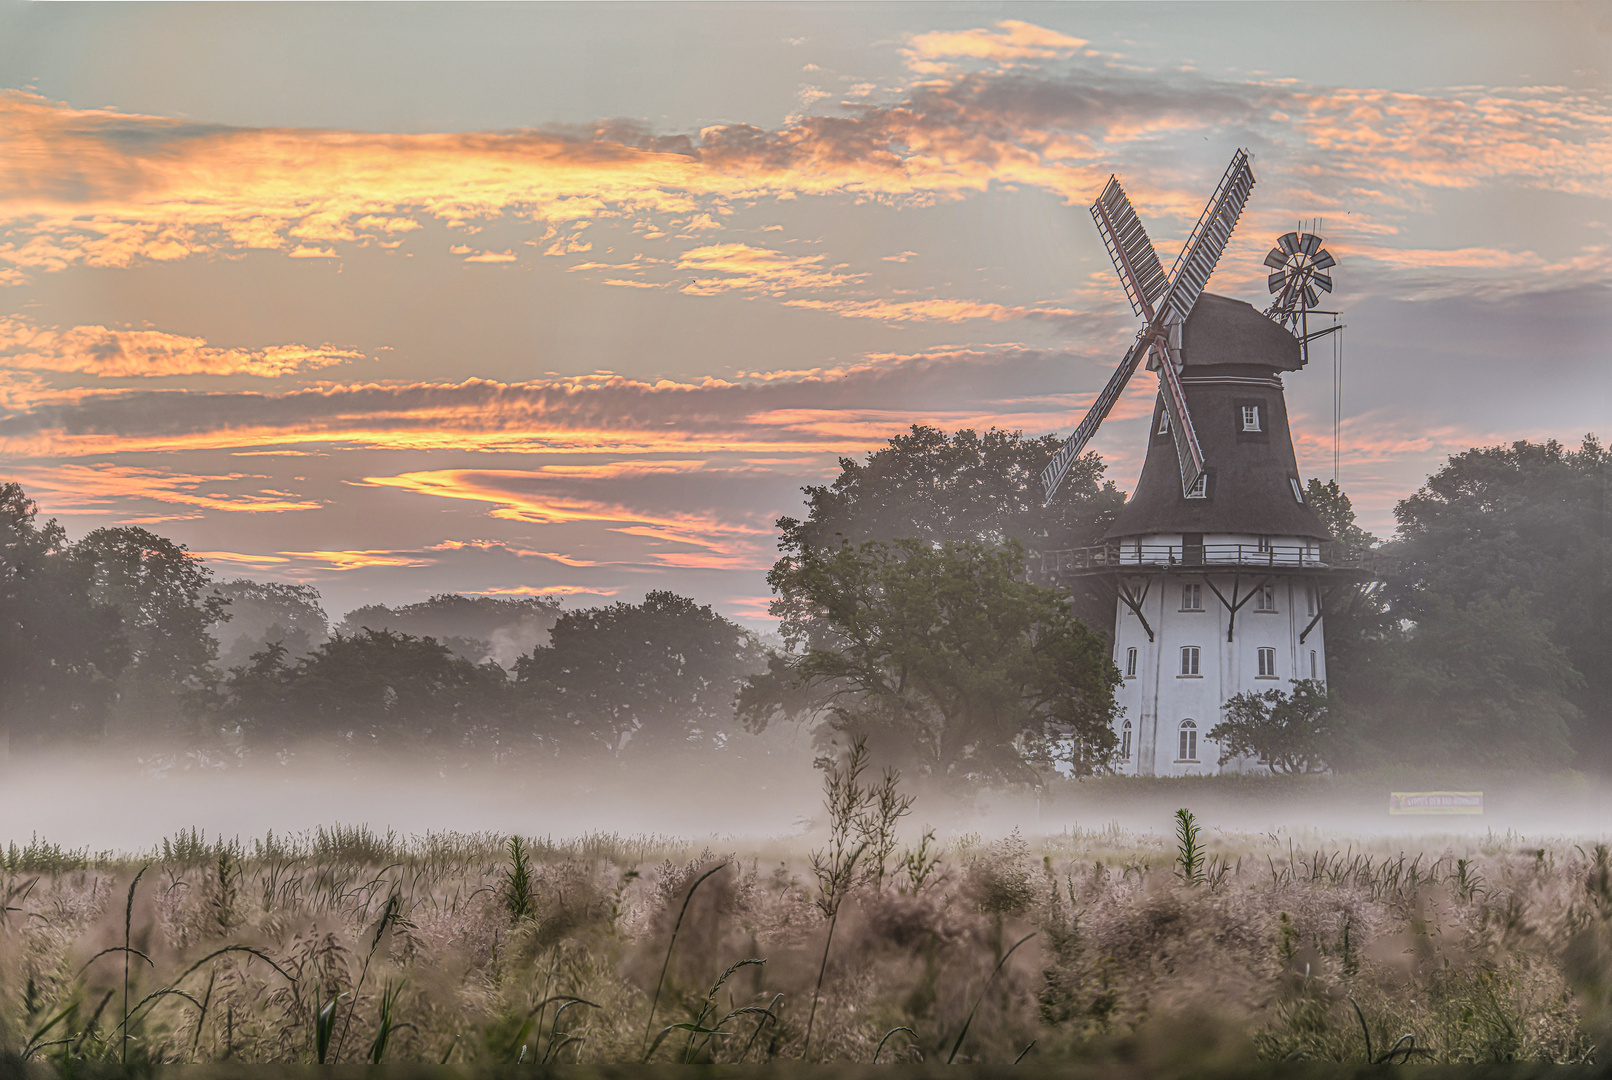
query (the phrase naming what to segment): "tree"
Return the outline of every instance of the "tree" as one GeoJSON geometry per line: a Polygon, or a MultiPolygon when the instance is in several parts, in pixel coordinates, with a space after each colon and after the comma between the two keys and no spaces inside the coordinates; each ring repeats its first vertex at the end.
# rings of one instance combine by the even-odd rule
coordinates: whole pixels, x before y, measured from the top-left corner
{"type": "Polygon", "coordinates": [[[1375,659],[1369,678],[1347,699],[1347,716],[1341,725],[1351,765],[1365,765],[1392,757],[1409,758],[1432,764],[1459,764],[1492,767],[1560,767],[1571,758],[1570,731],[1579,713],[1570,696],[1583,686],[1583,679],[1550,637],[1550,626],[1531,615],[1527,598],[1519,592],[1500,599],[1482,598],[1463,605],[1439,598],[1423,598],[1420,618],[1407,629],[1397,646],[1375,659]]]}
{"type": "MultiPolygon", "coordinates": [[[[829,485],[804,487],[809,515],[803,520],[785,516],[777,521],[784,558],[801,556],[807,549],[833,549],[843,543],[914,538],[935,542],[975,542],[993,545],[1018,540],[1032,563],[1041,552],[1097,545],[1125,502],[1125,495],[1111,482],[1103,482],[1104,462],[1092,451],[1075,461],[1049,507],[1040,477],[1063,441],[1052,433],[1033,438],[993,428],[981,435],[967,428],[950,435],[935,428],[914,424],[909,433],[892,437],[886,446],[869,454],[865,463],[841,457],[839,474],[829,485]]],[[[1090,626],[1111,626],[1116,596],[1097,579],[1089,579],[1072,598],[1077,612],[1090,626]]]]}
{"type": "Polygon", "coordinates": [[[1207,733],[1221,748],[1219,764],[1223,766],[1238,757],[1252,757],[1275,773],[1300,774],[1323,772],[1328,766],[1328,746],[1332,733],[1332,712],[1324,684],[1314,680],[1293,680],[1291,693],[1274,688],[1258,693],[1250,691],[1234,695],[1223,707],[1224,719],[1207,733]]]}
{"type": "Polygon", "coordinates": [[[301,657],[328,638],[328,622],[318,590],[312,586],[258,581],[240,578],[217,585],[215,592],[228,603],[228,622],[214,631],[220,641],[219,667],[230,668],[246,662],[250,656],[272,642],[281,642],[290,656],[301,657]]]}
{"type": "Polygon", "coordinates": [[[0,484],[0,752],[11,735],[27,739],[99,735],[117,678],[130,659],[118,611],[92,598],[89,565],[73,558],[63,529],[55,520],[37,526],[37,506],[17,483],[0,484]]]}
{"type": "Polygon", "coordinates": [[[157,729],[185,730],[178,719],[195,699],[193,695],[211,686],[216,676],[210,666],[218,648],[209,628],[226,618],[226,601],[211,590],[211,570],[183,546],[138,527],[94,529],[72,548],[72,557],[88,573],[90,598],[97,604],[117,610],[131,659],[119,682],[114,716],[125,722],[157,729]]]}
{"type": "Polygon", "coordinates": [[[507,713],[507,675],[495,664],[473,665],[433,639],[367,629],[353,636],[337,634],[294,665],[287,665],[285,646],[272,642],[230,673],[217,709],[226,720],[237,723],[254,743],[274,745],[309,737],[399,747],[423,743],[454,744],[494,742],[504,736],[500,726],[507,713]]]}
{"type": "Polygon", "coordinates": [[[559,613],[559,601],[546,597],[509,598],[439,594],[418,603],[391,608],[385,605],[367,605],[348,612],[336,629],[350,636],[366,628],[433,637],[467,660],[477,664],[490,658],[507,667],[544,640],[559,613]]]}
{"type": "Polygon", "coordinates": [[[1612,656],[1608,646],[1608,614],[1612,595],[1612,454],[1589,435],[1574,452],[1553,441],[1478,448],[1451,457],[1423,488],[1395,508],[1400,527],[1394,550],[1402,575],[1389,596],[1399,614],[1419,622],[1453,605],[1459,609],[1479,599],[1498,602],[1511,618],[1529,615],[1582,678],[1567,692],[1579,714],[1572,739],[1579,751],[1604,764],[1612,761],[1612,656]],[[1513,612],[1509,598],[1515,594],[1521,607],[1513,612]]]}
{"type": "Polygon", "coordinates": [[[550,631],[550,640],[517,661],[516,682],[530,709],[552,726],[564,746],[601,750],[611,755],[724,745],[734,730],[734,698],[746,677],[762,667],[761,652],[752,635],[707,607],[667,591],[650,591],[640,605],[619,604],[562,613],[550,631]]]}
{"type": "MultiPolygon", "coordinates": [[[[1402,645],[1404,635],[1382,580],[1372,578],[1359,581],[1335,581],[1323,587],[1328,680],[1333,693],[1347,698],[1360,688],[1369,690],[1373,673],[1388,652],[1402,645]]],[[[1350,498],[1334,480],[1324,484],[1313,477],[1306,484],[1306,502],[1314,509],[1334,539],[1321,544],[1322,561],[1344,567],[1360,565],[1381,547],[1378,538],[1358,526],[1350,498]]]]}
{"type": "Polygon", "coordinates": [[[1321,520],[1332,536],[1332,540],[1322,543],[1322,561],[1335,565],[1348,565],[1372,551],[1381,542],[1374,535],[1358,526],[1350,498],[1334,479],[1324,484],[1317,478],[1312,478],[1306,483],[1305,501],[1321,520]]]}
{"type": "Polygon", "coordinates": [[[779,562],[768,576],[787,651],[770,655],[768,672],[751,680],[740,697],[741,716],[754,731],[782,718],[816,721],[824,734],[865,735],[881,757],[909,761],[927,775],[992,780],[1034,780],[1036,766],[1062,762],[1080,776],[1101,769],[1113,752],[1114,689],[1120,680],[1104,641],[1073,617],[1066,597],[1024,581],[1024,551],[1016,541],[997,548],[980,543],[905,539],[844,544],[827,551],[808,546],[779,562]]]}
{"type": "Polygon", "coordinates": [[[829,485],[804,487],[809,511],[807,519],[780,518],[780,549],[795,556],[806,548],[836,547],[841,543],[908,538],[993,544],[1016,540],[1030,553],[1097,544],[1125,501],[1123,492],[1101,480],[1105,465],[1094,452],[1077,459],[1050,506],[1045,506],[1040,475],[1062,443],[1054,433],[1027,439],[1022,433],[990,429],[982,436],[967,428],[950,435],[931,427],[914,425],[908,434],[893,436],[887,446],[869,454],[865,464],[841,457],[841,474],[829,485]]]}

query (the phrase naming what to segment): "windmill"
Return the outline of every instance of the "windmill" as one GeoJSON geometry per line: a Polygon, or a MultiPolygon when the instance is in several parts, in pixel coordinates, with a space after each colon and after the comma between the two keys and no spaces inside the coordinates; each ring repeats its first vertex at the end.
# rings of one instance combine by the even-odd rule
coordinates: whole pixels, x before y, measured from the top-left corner
{"type": "Polygon", "coordinates": [[[1249,765],[1233,758],[1221,763],[1211,733],[1229,701],[1238,694],[1263,694],[1289,680],[1326,681],[1324,610],[1337,587],[1370,579],[1363,568],[1328,565],[1321,553],[1332,536],[1309,502],[1289,427],[1283,377],[1307,367],[1306,342],[1335,328],[1310,334],[1305,323],[1330,288],[1333,260],[1314,231],[1284,234],[1266,261],[1273,304],[1264,312],[1241,300],[1204,291],[1255,183],[1245,151],[1237,151],[1168,275],[1117,179],[1111,177],[1091,211],[1133,308],[1145,321],[1135,341],[1085,417],[1042,474],[1049,501],[1144,359],[1158,375],[1159,391],[1149,427],[1146,455],[1137,483],[1097,547],[1043,554],[1042,567],[1055,582],[1102,578],[1115,590],[1113,661],[1122,678],[1115,691],[1115,769],[1133,775],[1188,775],[1249,765]]]}
{"type": "Polygon", "coordinates": [[[1246,151],[1238,149],[1167,276],[1147,234],[1117,178],[1112,176],[1090,210],[1135,313],[1147,319],[1144,327],[1082,421],[1041,474],[1048,504],[1069,470],[1122,393],[1145,356],[1149,368],[1158,372],[1161,393],[1179,459],[1183,495],[1191,493],[1204,473],[1204,457],[1189,414],[1172,350],[1179,349],[1180,329],[1202,293],[1232,233],[1255,182],[1246,151]]]}
{"type": "Polygon", "coordinates": [[[1308,342],[1342,329],[1337,323],[1312,333],[1308,329],[1308,316],[1312,313],[1334,315],[1338,313],[1319,311],[1320,295],[1332,293],[1333,280],[1326,271],[1337,264],[1333,256],[1322,247],[1323,240],[1315,233],[1294,231],[1283,234],[1264,259],[1264,265],[1272,270],[1267,279],[1268,288],[1274,299],[1263,314],[1295,333],[1299,341],[1303,357],[1308,362],[1308,342]]]}

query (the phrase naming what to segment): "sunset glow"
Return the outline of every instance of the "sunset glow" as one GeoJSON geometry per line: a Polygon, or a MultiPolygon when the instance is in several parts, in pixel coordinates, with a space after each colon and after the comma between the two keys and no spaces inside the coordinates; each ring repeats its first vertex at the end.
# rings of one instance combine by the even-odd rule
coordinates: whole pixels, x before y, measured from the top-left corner
{"type": "MultiPolygon", "coordinates": [[[[1612,100],[1568,8],[1493,8],[1469,26],[1460,7],[1384,9],[1373,37],[1330,32],[1325,69],[1304,60],[1315,27],[1279,31],[1259,8],[1217,8],[1221,34],[1265,43],[1219,47],[1175,8],[866,6],[830,29],[804,8],[772,6],[742,51],[727,41],[721,7],[684,10],[701,31],[692,55],[660,56],[648,21],[614,44],[538,61],[489,60],[482,87],[402,68],[372,87],[285,43],[295,33],[362,53],[365,20],[240,5],[195,38],[228,86],[158,76],[173,56],[133,57],[58,5],[5,14],[0,36],[30,43],[0,75],[0,447],[7,473],[75,536],[104,524],[141,524],[187,545],[227,575],[317,584],[333,611],[443,592],[564,597],[573,606],[670,587],[762,629],[777,517],[800,513],[801,492],[913,424],[1067,433],[1078,422],[1137,329],[1085,207],[1112,173],[1121,176],[1168,267],[1235,146],[1250,147],[1258,184],[1210,289],[1265,306],[1265,249],[1302,220],[1327,237],[1345,333],[1285,383],[1304,474],[1332,476],[1334,363],[1342,365],[1341,479],[1369,528],[1388,534],[1394,508],[1445,455],[1479,443],[1608,432],[1612,387],[1604,346],[1612,313],[1612,100]],[[1466,36],[1424,75],[1396,44],[1433,31],[1466,36]],[[49,60],[56,39],[72,40],[76,65],[49,60]],[[515,77],[540,81],[516,96],[501,87],[515,77]]],[[[1093,444],[1122,488],[1139,474],[1154,389],[1137,379],[1093,444]]],[[[463,39],[550,42],[544,7],[465,11],[463,39]]],[[[387,8],[405,36],[428,33],[413,10],[387,8]]]]}

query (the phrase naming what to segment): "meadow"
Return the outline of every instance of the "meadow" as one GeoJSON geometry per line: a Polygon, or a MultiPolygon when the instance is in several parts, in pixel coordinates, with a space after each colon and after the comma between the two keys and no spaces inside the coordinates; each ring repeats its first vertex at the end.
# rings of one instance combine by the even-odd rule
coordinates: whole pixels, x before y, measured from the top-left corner
{"type": "Polygon", "coordinates": [[[568,840],[483,834],[399,835],[344,825],[242,842],[186,831],[139,855],[67,850],[38,839],[0,853],[0,1055],[43,1063],[460,1063],[471,1065],[824,1062],[829,1063],[1119,1064],[1159,1070],[1282,1063],[1592,1063],[1612,1021],[1612,856],[1606,846],[1507,833],[1369,839],[1214,830],[1186,812],[1145,832],[1109,827],[991,838],[903,828],[899,791],[852,782],[829,790],[829,819],[816,844],[794,839],[722,851],[668,837],[594,834],[568,840]]]}

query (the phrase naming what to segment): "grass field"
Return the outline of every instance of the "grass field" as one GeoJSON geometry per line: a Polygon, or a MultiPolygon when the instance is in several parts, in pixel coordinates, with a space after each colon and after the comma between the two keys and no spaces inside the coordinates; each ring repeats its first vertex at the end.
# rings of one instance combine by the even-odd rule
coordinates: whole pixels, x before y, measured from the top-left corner
{"type": "Polygon", "coordinates": [[[1182,819],[1143,833],[1118,828],[896,843],[893,832],[835,833],[814,849],[799,840],[713,852],[667,837],[586,836],[571,840],[452,834],[404,837],[348,826],[240,843],[181,833],[140,857],[63,850],[40,841],[8,848],[0,861],[0,1052],[44,1062],[760,1063],[785,1061],[1028,1064],[1123,1062],[1589,1062],[1612,1017],[1612,857],[1605,846],[1508,834],[1367,840],[1214,831],[1182,819]]]}

